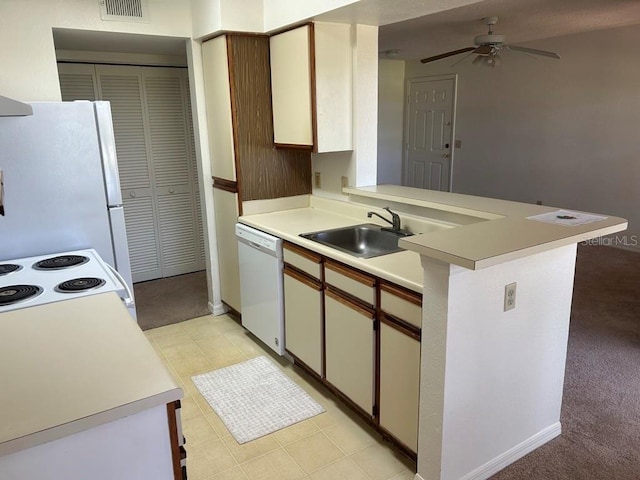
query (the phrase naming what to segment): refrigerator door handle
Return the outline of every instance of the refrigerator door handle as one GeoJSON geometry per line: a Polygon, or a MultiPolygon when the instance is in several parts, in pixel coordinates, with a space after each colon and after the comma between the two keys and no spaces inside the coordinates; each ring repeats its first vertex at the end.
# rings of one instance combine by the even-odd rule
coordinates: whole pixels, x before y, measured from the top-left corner
{"type": "Polygon", "coordinates": [[[98,133],[105,182],[107,201],[107,205],[110,207],[122,205],[122,196],[120,188],[119,174],[116,151],[116,146],[110,104],[108,101],[94,101],[96,122],[98,133]]]}

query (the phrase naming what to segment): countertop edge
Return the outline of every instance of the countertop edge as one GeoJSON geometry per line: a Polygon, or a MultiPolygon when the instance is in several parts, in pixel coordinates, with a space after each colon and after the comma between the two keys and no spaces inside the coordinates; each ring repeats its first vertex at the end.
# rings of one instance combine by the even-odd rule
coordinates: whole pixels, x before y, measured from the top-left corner
{"type": "Polygon", "coordinates": [[[118,407],[41,431],[33,433],[4,442],[0,444],[0,456],[4,456],[44,444],[53,441],[114,421],[139,413],[143,411],[181,399],[184,395],[181,388],[176,388],[118,407]]]}

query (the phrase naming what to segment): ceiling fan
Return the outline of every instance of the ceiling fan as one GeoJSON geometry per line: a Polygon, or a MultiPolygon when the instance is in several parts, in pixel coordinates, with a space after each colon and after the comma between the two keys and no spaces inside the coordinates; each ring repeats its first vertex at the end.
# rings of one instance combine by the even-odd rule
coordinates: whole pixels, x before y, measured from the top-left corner
{"type": "Polygon", "coordinates": [[[471,63],[478,64],[490,67],[494,67],[501,64],[502,60],[499,54],[502,49],[507,50],[521,52],[527,54],[539,55],[557,59],[561,58],[557,53],[525,47],[510,45],[505,43],[506,38],[505,35],[497,34],[493,33],[493,26],[498,22],[498,16],[484,18],[483,20],[489,29],[487,35],[479,35],[474,38],[475,46],[460,49],[429,57],[422,59],[420,63],[427,63],[463,53],[468,52],[472,52],[468,55],[475,54],[478,56],[471,63]]]}

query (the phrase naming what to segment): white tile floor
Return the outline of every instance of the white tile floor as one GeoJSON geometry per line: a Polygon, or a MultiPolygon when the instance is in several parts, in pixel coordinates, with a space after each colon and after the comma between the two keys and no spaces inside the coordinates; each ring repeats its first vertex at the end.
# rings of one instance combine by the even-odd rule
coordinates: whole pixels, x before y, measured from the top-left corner
{"type": "Polygon", "coordinates": [[[322,385],[264,347],[231,318],[225,315],[217,317],[207,316],[144,332],[178,382],[183,386],[185,397],[182,402],[183,429],[187,442],[187,464],[189,480],[296,480],[300,479],[323,480],[413,480],[414,472],[411,462],[382,442],[381,437],[336,400],[322,385]],[[191,376],[240,362],[259,355],[268,355],[288,375],[324,407],[327,412],[243,445],[238,444],[192,383],[191,376]]]}

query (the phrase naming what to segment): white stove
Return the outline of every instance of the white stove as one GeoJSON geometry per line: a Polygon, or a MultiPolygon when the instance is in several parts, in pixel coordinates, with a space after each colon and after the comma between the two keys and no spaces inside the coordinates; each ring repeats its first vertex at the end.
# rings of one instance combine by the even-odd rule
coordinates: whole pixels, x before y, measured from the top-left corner
{"type": "Polygon", "coordinates": [[[18,309],[113,291],[118,293],[131,312],[134,308],[131,294],[119,274],[102,259],[94,249],[81,250],[16,259],[0,261],[0,313],[18,309]]]}

